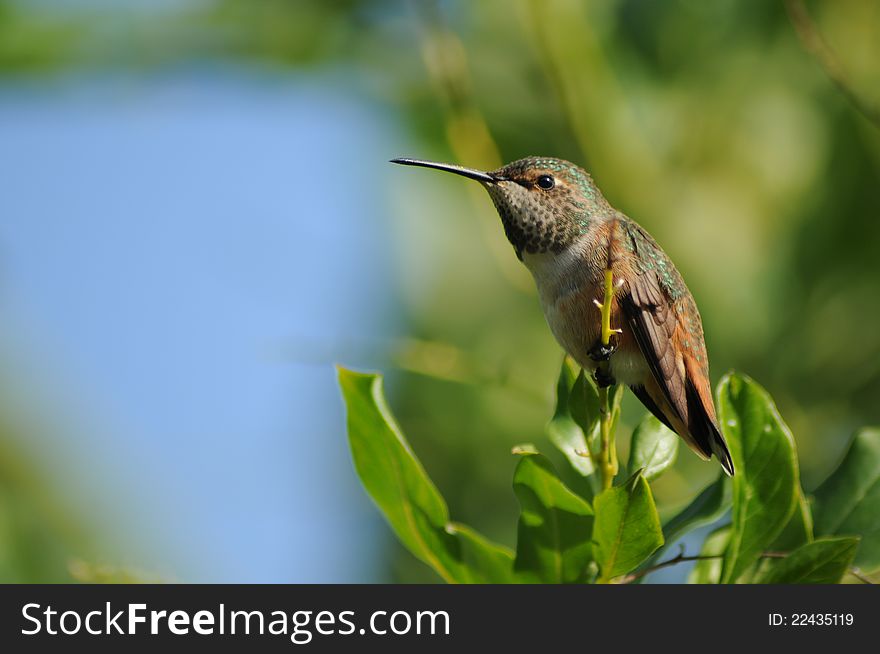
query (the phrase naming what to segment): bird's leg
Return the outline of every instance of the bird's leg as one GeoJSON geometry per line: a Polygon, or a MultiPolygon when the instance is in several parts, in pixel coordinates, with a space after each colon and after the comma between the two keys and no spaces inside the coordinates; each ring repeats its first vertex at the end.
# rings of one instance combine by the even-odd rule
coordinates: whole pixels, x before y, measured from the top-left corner
{"type": "Polygon", "coordinates": [[[612,354],[616,351],[617,347],[613,341],[609,340],[607,345],[603,344],[600,337],[594,344],[587,353],[590,358],[598,364],[595,369],[593,375],[598,387],[605,388],[615,385],[616,381],[610,371],[609,361],[612,354]]]}
{"type": "Polygon", "coordinates": [[[601,365],[596,367],[593,374],[596,383],[599,388],[607,388],[616,384],[616,380],[615,379],[606,366],[601,365]]]}
{"type": "MultiPolygon", "coordinates": [[[[621,329],[614,329],[610,327],[610,310],[601,302],[594,300],[602,315],[603,324],[602,333],[587,353],[591,360],[598,364],[594,371],[594,378],[598,387],[603,389],[614,385],[616,381],[610,371],[608,361],[617,348],[612,335],[621,333],[621,329]]],[[[610,269],[607,273],[605,303],[610,302],[611,286],[610,269]]]]}

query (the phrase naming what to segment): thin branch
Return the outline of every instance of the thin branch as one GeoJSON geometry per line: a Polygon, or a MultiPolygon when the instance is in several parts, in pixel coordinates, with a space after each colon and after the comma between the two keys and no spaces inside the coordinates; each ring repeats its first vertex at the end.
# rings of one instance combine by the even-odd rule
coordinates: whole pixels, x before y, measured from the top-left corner
{"type": "Polygon", "coordinates": [[[539,60],[543,67],[549,85],[555,96],[556,102],[565,119],[566,126],[571,133],[580,150],[584,165],[589,163],[590,139],[576,108],[577,104],[557,62],[551,46],[552,37],[546,23],[547,5],[537,0],[531,0],[527,6],[528,18],[526,22],[533,32],[536,52],[539,60]]]}
{"type": "MultiPolygon", "coordinates": [[[[616,445],[612,431],[612,409],[609,402],[609,388],[600,384],[598,390],[600,406],[600,446],[598,454],[594,459],[598,461],[597,468],[600,474],[602,490],[610,489],[618,470],[618,466],[616,454],[616,445]]],[[[602,303],[596,302],[600,309],[600,335],[602,346],[606,348],[610,347],[612,334],[620,330],[612,329],[610,325],[612,304],[614,296],[611,244],[609,239],[607,268],[604,273],[604,294],[602,303]]],[[[597,372],[601,370],[604,377],[610,377],[609,360],[598,363],[597,372]]]]}
{"type": "MultiPolygon", "coordinates": [[[[671,559],[664,561],[640,571],[635,572],[618,578],[617,583],[624,584],[628,584],[647,575],[664,568],[673,566],[683,562],[690,562],[702,560],[722,559],[724,555],[707,555],[689,556],[685,555],[683,545],[679,554],[671,559]]],[[[847,572],[859,580],[863,583],[873,585],[876,583],[866,576],[857,567],[849,567],[847,572]]],[[[766,551],[761,554],[761,558],[766,558],[781,559],[787,557],[789,552],[766,551]]]]}
{"type": "Polygon", "coordinates": [[[719,555],[708,555],[686,556],[683,551],[675,557],[640,571],[621,577],[618,583],[624,584],[628,584],[649,574],[664,568],[673,566],[679,563],[695,561],[716,559],[723,558],[719,555]]]}
{"type": "Polygon", "coordinates": [[[784,0],[785,7],[792,23],[805,50],[815,58],[829,78],[854,107],[858,111],[875,126],[880,127],[880,106],[864,97],[854,89],[852,84],[843,70],[835,53],[820,34],[815,23],[806,8],[802,0],[784,0]]]}

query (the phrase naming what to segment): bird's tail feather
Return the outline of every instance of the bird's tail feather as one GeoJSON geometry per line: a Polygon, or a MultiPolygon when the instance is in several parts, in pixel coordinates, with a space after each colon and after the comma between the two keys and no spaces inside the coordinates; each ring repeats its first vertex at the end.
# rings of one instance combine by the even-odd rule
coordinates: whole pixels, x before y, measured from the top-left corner
{"type": "Polygon", "coordinates": [[[707,409],[693,384],[689,380],[687,384],[688,406],[688,430],[707,456],[714,453],[724,470],[729,476],[733,476],[735,471],[730,451],[716,421],[707,409]]]}

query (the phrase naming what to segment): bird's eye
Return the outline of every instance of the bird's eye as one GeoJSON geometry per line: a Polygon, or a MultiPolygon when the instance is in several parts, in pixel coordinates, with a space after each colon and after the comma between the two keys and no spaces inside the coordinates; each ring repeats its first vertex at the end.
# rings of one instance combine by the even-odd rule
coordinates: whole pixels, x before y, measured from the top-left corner
{"type": "Polygon", "coordinates": [[[549,190],[553,188],[555,184],[555,181],[553,177],[549,175],[542,175],[537,178],[536,183],[538,187],[545,190],[549,190]]]}

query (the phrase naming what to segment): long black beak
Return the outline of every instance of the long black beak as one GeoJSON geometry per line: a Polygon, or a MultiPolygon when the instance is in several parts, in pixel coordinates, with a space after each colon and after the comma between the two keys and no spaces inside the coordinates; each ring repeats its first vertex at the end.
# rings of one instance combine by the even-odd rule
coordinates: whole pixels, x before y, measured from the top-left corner
{"type": "Polygon", "coordinates": [[[453,173],[459,175],[485,183],[494,183],[502,180],[500,177],[496,177],[489,173],[456,165],[408,158],[396,158],[389,161],[393,163],[404,165],[425,167],[453,173]]]}

